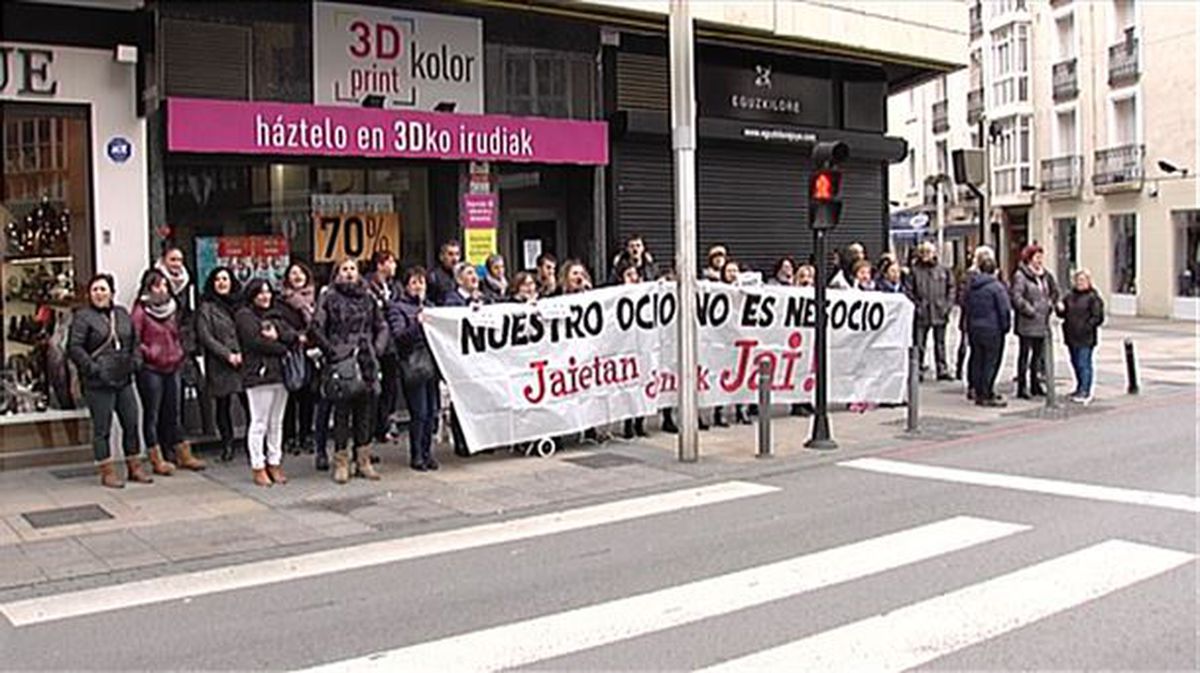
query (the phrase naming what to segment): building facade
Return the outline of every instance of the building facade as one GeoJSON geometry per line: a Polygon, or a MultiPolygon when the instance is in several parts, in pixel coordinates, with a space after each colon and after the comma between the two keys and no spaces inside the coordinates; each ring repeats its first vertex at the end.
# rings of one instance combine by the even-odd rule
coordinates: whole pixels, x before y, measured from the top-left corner
{"type": "MultiPolygon", "coordinates": [[[[1197,91],[1200,55],[1196,45],[1200,14],[1196,4],[1131,0],[1004,0],[970,4],[970,50],[965,118],[950,112],[951,134],[921,140],[936,144],[944,139],[983,149],[988,159],[988,242],[997,245],[1005,266],[1012,270],[1024,245],[1034,241],[1046,248],[1049,264],[1064,282],[1075,269],[1088,268],[1113,313],[1198,320],[1200,245],[1197,210],[1200,197],[1195,171],[1199,161],[1197,91]]],[[[930,83],[916,93],[895,95],[890,104],[898,107],[906,96],[929,97],[930,83]]],[[[895,178],[911,170],[908,165],[893,167],[892,200],[905,196],[896,190],[895,178]]],[[[934,106],[927,104],[913,112],[932,118],[934,106]]],[[[961,86],[951,87],[949,98],[962,100],[961,86]]],[[[918,158],[912,170],[931,174],[918,158]]],[[[898,118],[890,117],[894,133],[898,118]]]]}
{"type": "MultiPolygon", "coordinates": [[[[83,282],[96,270],[115,274],[120,302],[130,303],[142,271],[169,245],[182,248],[198,287],[216,265],[229,265],[240,278],[279,278],[293,259],[311,263],[322,283],[336,260],[388,250],[405,266],[434,263],[440,243],[459,239],[470,261],[502,253],[511,272],[532,267],[540,253],[583,259],[602,280],[625,236],[641,233],[665,265],[674,253],[665,2],[596,2],[267,0],[239,3],[198,0],[25,0],[2,3],[0,114],[4,121],[3,245],[5,390],[0,416],[0,468],[86,457],[90,430],[67,365],[65,383],[46,374],[46,362],[61,363],[62,321],[83,282]]],[[[844,223],[833,242],[863,241],[873,252],[886,247],[888,163],[903,157],[904,141],[887,136],[887,91],[963,65],[951,57],[966,40],[960,3],[932,3],[929,21],[905,18],[904,3],[880,3],[870,11],[847,11],[817,2],[696,2],[698,48],[700,245],[724,242],[744,261],[764,270],[777,256],[807,254],[805,186],[812,143],[837,138],[852,146],[846,169],[844,223]],[[914,39],[938,44],[934,49],[915,48],[914,39]]],[[[200,442],[210,434],[207,412],[194,392],[186,393],[185,428],[200,442]]]]}

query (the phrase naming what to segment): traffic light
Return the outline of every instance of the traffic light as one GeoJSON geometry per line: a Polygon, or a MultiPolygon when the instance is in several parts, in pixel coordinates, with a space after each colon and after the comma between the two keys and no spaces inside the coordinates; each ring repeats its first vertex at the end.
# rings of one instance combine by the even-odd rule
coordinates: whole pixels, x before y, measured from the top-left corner
{"type": "Polygon", "coordinates": [[[840,219],[842,203],[839,197],[842,177],[840,170],[829,168],[815,169],[810,179],[809,188],[809,204],[810,226],[815,229],[829,229],[837,225],[840,219]]]}
{"type": "Polygon", "coordinates": [[[809,184],[809,222],[812,229],[831,229],[839,223],[842,206],[840,195],[842,174],[838,166],[849,154],[848,147],[844,142],[818,142],[814,147],[812,156],[815,166],[809,184]]]}

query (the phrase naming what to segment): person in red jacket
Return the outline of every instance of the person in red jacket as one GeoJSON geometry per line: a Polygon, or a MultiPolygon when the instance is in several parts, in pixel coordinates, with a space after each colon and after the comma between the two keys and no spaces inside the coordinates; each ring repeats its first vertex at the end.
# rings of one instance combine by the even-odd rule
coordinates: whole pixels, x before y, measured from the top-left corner
{"type": "Polygon", "coordinates": [[[189,445],[183,439],[180,403],[180,374],[185,358],[182,339],[178,304],[170,289],[167,277],[158,269],[150,269],[143,274],[138,297],[134,305],[131,317],[138,337],[138,349],[144,363],[137,375],[137,386],[143,409],[143,438],[155,473],[166,476],[174,472],[176,466],[163,458],[163,446],[174,447],[176,460],[184,469],[201,470],[207,466],[192,455],[189,445]]]}

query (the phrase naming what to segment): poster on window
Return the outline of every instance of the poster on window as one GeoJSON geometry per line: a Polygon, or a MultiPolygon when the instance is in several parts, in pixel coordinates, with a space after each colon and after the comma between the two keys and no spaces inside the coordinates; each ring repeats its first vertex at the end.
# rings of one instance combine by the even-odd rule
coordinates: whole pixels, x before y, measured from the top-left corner
{"type": "Polygon", "coordinates": [[[483,68],[482,21],[476,18],[419,12],[390,8],[318,1],[313,3],[313,51],[314,103],[318,104],[479,114],[483,112],[483,68]]]}
{"type": "Polygon", "coordinates": [[[328,263],[350,258],[367,261],[377,252],[390,252],[397,255],[401,250],[400,218],[397,212],[352,212],[348,213],[317,213],[313,214],[314,263],[328,263]]]}
{"type": "Polygon", "coordinates": [[[203,287],[209,275],[216,267],[230,267],[236,280],[243,285],[255,278],[268,279],[276,289],[281,287],[290,259],[290,249],[287,237],[278,235],[248,235],[244,236],[201,237],[195,238],[197,285],[203,287]]]}

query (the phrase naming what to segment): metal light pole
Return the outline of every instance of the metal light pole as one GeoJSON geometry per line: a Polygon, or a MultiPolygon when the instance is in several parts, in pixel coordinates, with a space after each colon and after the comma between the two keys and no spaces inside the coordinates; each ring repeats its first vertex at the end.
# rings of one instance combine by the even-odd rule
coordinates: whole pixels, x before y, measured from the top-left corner
{"type": "Polygon", "coordinates": [[[678,459],[683,462],[698,461],[698,385],[696,293],[697,289],[695,169],[696,134],[696,107],[694,87],[694,55],[693,22],[688,0],[671,0],[669,8],[669,24],[672,142],[674,154],[677,294],[678,378],[678,404],[679,408],[678,459]]]}
{"type": "Polygon", "coordinates": [[[811,438],[804,444],[807,448],[827,450],[837,448],[836,442],[832,439],[827,408],[827,356],[828,352],[827,343],[826,278],[826,230],[822,228],[814,228],[814,251],[816,258],[816,280],[814,284],[816,308],[815,348],[816,358],[816,383],[814,412],[811,427],[811,438]]]}
{"type": "Polygon", "coordinates": [[[939,260],[946,260],[945,246],[946,208],[944,188],[948,181],[946,174],[939,174],[936,186],[936,203],[938,219],[937,240],[937,252],[939,260]]]}

